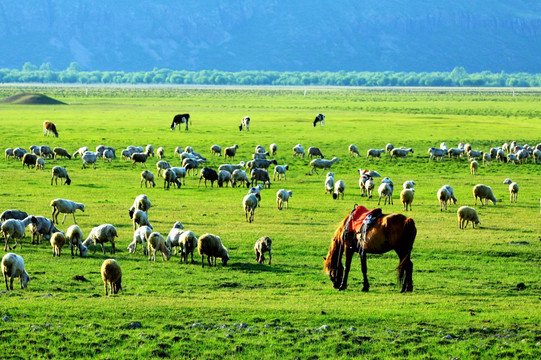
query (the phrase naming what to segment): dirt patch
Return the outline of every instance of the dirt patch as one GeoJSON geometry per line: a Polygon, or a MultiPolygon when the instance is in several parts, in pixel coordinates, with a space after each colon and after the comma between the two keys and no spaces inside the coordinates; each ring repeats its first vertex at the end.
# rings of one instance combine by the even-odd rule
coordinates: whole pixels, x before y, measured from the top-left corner
{"type": "Polygon", "coordinates": [[[41,94],[20,93],[3,99],[0,99],[0,103],[22,104],[33,105],[31,104],[40,105],[65,105],[65,103],[49,97],[45,95],[41,94]]]}

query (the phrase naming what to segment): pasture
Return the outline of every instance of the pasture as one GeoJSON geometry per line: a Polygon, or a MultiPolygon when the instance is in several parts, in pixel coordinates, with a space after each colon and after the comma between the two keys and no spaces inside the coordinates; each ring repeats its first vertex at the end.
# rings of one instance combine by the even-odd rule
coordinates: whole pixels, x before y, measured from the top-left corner
{"type": "MultiPolygon", "coordinates": [[[[533,146],[541,142],[540,92],[467,89],[460,91],[310,88],[299,88],[89,87],[19,86],[1,86],[0,98],[24,91],[42,93],[69,105],[26,105],[0,104],[0,147],[60,146],[72,153],[85,144],[92,150],[100,144],[116,148],[117,159],[110,163],[98,160],[96,169],[81,169],[81,159],[46,160],[45,170],[23,169],[20,161],[0,160],[0,211],[13,208],[50,218],[50,201],[61,197],[86,204],[84,213],[75,213],[85,238],[93,227],[107,222],[118,228],[117,254],[94,252],[92,245],[86,258],[71,258],[68,246],[60,258],[53,258],[50,244],[31,245],[28,234],[15,253],[24,257],[31,280],[27,289],[0,293],[0,350],[4,358],[136,358],[159,357],[184,358],[439,358],[538,358],[541,354],[541,224],[540,203],[541,163],[479,165],[478,175],[470,175],[468,159],[428,161],[427,149],[444,141],[452,148],[465,141],[474,149],[486,151],[510,141],[533,146]],[[358,256],[353,261],[348,290],[337,292],[323,271],[323,260],[338,223],[359,203],[373,209],[379,200],[360,198],[358,168],[375,170],[395,181],[394,205],[381,205],[384,213],[403,212],[399,197],[403,181],[415,180],[415,196],[409,216],[413,217],[418,230],[411,257],[413,264],[413,293],[401,294],[396,280],[397,254],[368,255],[369,293],[362,292],[362,276],[358,256]],[[268,149],[270,143],[278,144],[277,163],[290,165],[286,181],[273,181],[271,188],[262,190],[261,206],[255,210],[255,222],[247,224],[241,203],[247,188],[198,187],[199,176],[187,176],[185,187],[163,190],[163,179],[156,178],[156,188],[139,188],[141,166],[120,159],[120,151],[129,145],[164,147],[167,162],[180,167],[180,160],[172,155],[175,146],[191,146],[208,159],[207,166],[217,169],[220,164],[248,161],[258,143],[268,149]],[[153,203],[148,215],[155,230],[166,236],[176,220],[199,236],[207,232],[220,236],[230,255],[227,267],[203,268],[196,253],[195,264],[181,264],[174,254],[168,262],[149,262],[140,249],[132,255],[126,249],[134,234],[128,211],[136,195],[145,193],[153,203]],[[341,158],[331,169],[346,185],[344,201],[323,194],[325,173],[308,176],[310,159],[292,158],[293,145],[318,146],[327,158],[341,158]],[[123,270],[123,291],[105,298],[99,269],[103,261],[114,256],[123,270]],[[388,142],[415,150],[404,159],[365,160],[367,148],[383,149],[388,142]],[[263,235],[273,239],[273,265],[255,263],[253,245],[263,235]],[[459,231],[456,212],[462,204],[476,208],[482,224],[459,231]],[[472,186],[482,183],[492,187],[498,204],[474,205],[472,186]],[[442,213],[435,193],[444,184],[453,186],[458,203],[442,213]],[[65,166],[73,182],[70,186],[50,186],[52,166],[65,166]],[[234,162],[210,155],[210,145],[239,146],[234,162]],[[171,120],[176,113],[191,113],[190,131],[170,131],[171,120]],[[276,209],[276,191],[281,188],[294,191],[287,210],[276,209]],[[43,137],[42,124],[45,119],[55,123],[60,137],[43,137]],[[520,184],[517,204],[510,204],[507,177],[520,184]],[[326,114],[325,127],[312,127],[315,114],[326,114]],[[243,116],[251,117],[250,132],[238,130],[243,116]],[[356,144],[362,157],[349,157],[348,144],[356,144]],[[77,281],[75,275],[83,276],[88,281],[77,281]]],[[[145,167],[156,175],[156,158],[150,158],[145,167]]],[[[70,214],[59,228],[65,231],[73,223],[70,214]]]]}

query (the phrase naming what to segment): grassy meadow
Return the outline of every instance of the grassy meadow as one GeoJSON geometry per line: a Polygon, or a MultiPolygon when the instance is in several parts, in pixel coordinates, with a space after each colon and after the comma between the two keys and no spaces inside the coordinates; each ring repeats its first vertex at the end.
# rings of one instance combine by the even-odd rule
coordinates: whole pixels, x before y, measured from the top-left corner
{"type": "MultiPolygon", "coordinates": [[[[428,161],[427,149],[444,141],[451,147],[469,141],[474,149],[486,151],[512,140],[534,146],[541,142],[541,92],[473,89],[459,91],[322,88],[293,88],[93,87],[0,86],[0,99],[23,91],[43,93],[69,105],[28,105],[0,104],[0,149],[44,145],[65,147],[71,154],[85,144],[92,150],[99,144],[115,147],[119,158],[108,164],[99,160],[95,169],[81,169],[81,159],[46,160],[45,171],[23,168],[20,161],[0,159],[0,211],[13,208],[50,218],[50,201],[60,197],[84,203],[86,211],[75,216],[86,237],[93,226],[111,223],[118,229],[117,254],[90,251],[87,258],[71,258],[68,246],[59,258],[53,258],[50,244],[31,245],[28,234],[16,252],[23,256],[32,280],[27,288],[0,292],[0,350],[6,358],[226,358],[417,358],[434,359],[539,358],[541,354],[541,231],[540,196],[541,163],[481,165],[477,175],[470,175],[468,160],[428,161]],[[412,253],[414,292],[402,295],[396,285],[397,254],[368,255],[369,292],[363,294],[360,262],[354,258],[347,291],[335,290],[321,267],[335,229],[356,203],[373,209],[379,200],[360,198],[358,168],[375,170],[395,181],[394,205],[380,205],[385,213],[404,212],[398,197],[404,180],[416,181],[413,209],[406,214],[414,218],[418,232],[412,253]],[[185,187],[165,190],[160,178],[155,188],[140,188],[141,167],[120,159],[120,151],[129,145],[164,147],[171,166],[180,166],[180,160],[172,155],[175,146],[191,146],[208,159],[207,166],[217,169],[226,160],[210,155],[210,145],[240,145],[234,163],[249,160],[258,143],[267,148],[272,142],[278,144],[277,163],[290,165],[286,181],[273,181],[271,189],[263,189],[261,207],[256,209],[254,223],[246,223],[241,203],[247,188],[198,187],[199,176],[187,177],[185,187]],[[231,256],[227,267],[201,268],[199,255],[195,255],[195,264],[181,264],[177,255],[166,261],[149,262],[140,249],[132,255],[126,249],[134,234],[128,211],[136,195],[145,193],[153,203],[148,216],[155,230],[166,236],[175,220],[196,234],[213,233],[221,237],[231,256]],[[318,146],[327,158],[341,158],[331,170],[346,183],[345,200],[334,200],[324,193],[324,174],[307,176],[309,159],[292,158],[293,145],[318,146]],[[123,269],[123,292],[106,298],[99,271],[102,261],[113,256],[123,269]],[[365,160],[368,148],[384,148],[387,143],[415,149],[405,160],[365,160]],[[464,204],[476,207],[482,224],[477,228],[458,229],[456,210],[464,204]],[[272,265],[255,263],[254,241],[266,235],[274,241],[272,265]],[[472,186],[481,183],[491,186],[499,203],[474,206],[472,186]],[[444,184],[452,185],[459,202],[442,213],[435,193],[444,184]],[[50,186],[52,166],[64,165],[72,179],[71,186],[50,186]],[[193,121],[189,131],[168,130],[174,114],[190,112],[193,121]],[[274,196],[279,188],[294,191],[287,210],[278,211],[274,196]],[[519,184],[518,204],[510,204],[508,188],[502,181],[508,177],[519,184]],[[56,122],[60,138],[42,136],[43,120],[56,122]],[[250,133],[237,130],[242,116],[251,116],[250,133]],[[326,126],[314,128],[311,123],[318,112],[326,114],[326,126]],[[356,144],[362,156],[350,157],[347,145],[356,144]],[[84,276],[88,281],[74,280],[75,275],[84,276]]],[[[60,227],[64,231],[74,222],[70,215],[60,227]]],[[[156,174],[155,157],[145,167],[156,174]]]]}

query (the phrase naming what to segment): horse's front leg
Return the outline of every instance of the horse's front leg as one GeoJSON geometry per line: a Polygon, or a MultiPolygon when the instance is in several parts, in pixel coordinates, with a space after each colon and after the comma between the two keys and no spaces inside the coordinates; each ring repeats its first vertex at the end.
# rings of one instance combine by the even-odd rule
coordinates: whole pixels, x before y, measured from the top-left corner
{"type": "Polygon", "coordinates": [[[363,276],[363,286],[362,291],[364,292],[368,292],[369,290],[369,284],[367,274],[367,267],[366,256],[366,252],[363,252],[361,256],[361,264],[363,276]]]}
{"type": "Polygon", "coordinates": [[[339,290],[345,290],[347,287],[347,282],[353,256],[355,252],[353,248],[351,247],[347,247],[346,250],[345,266],[344,273],[341,284],[339,290]]]}

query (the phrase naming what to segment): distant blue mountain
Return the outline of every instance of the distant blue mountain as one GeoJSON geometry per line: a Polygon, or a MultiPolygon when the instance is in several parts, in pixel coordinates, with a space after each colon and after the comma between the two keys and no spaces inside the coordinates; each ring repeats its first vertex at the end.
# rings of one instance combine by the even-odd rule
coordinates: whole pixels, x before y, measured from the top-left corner
{"type": "Polygon", "coordinates": [[[228,0],[175,1],[159,0],[92,0],[12,0],[0,2],[0,68],[20,68],[26,61],[39,66],[47,61],[57,70],[66,69],[71,62],[77,62],[83,70],[113,70],[136,71],[160,68],[195,70],[212,69],[231,71],[251,70],[304,71],[450,71],[459,65],[469,72],[493,71],[541,73],[541,1],[515,0],[340,0],[286,1],[228,0]]]}

